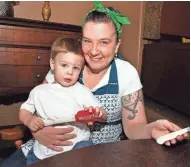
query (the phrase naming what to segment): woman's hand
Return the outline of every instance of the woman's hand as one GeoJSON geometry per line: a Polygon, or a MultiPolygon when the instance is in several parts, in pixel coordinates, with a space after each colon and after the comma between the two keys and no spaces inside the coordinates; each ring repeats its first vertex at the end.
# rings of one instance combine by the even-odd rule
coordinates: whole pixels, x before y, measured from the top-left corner
{"type": "Polygon", "coordinates": [[[32,132],[33,135],[36,140],[41,144],[55,151],[63,151],[63,148],[59,147],[60,146],[69,146],[73,144],[71,141],[67,141],[76,137],[76,134],[71,134],[69,133],[73,131],[73,129],[72,127],[60,128],[55,128],[51,126],[47,126],[49,127],[44,127],[43,129],[36,132],[32,132]]]}
{"type": "MultiPolygon", "coordinates": [[[[180,127],[179,127],[171,122],[170,122],[167,120],[158,120],[154,122],[151,132],[151,137],[155,139],[155,140],[159,137],[170,133],[176,131],[180,129],[180,127]]],[[[178,142],[176,141],[181,141],[185,138],[188,137],[188,133],[185,133],[185,134],[177,136],[176,138],[169,141],[167,141],[164,143],[166,146],[170,146],[171,144],[175,144],[178,142]]]]}

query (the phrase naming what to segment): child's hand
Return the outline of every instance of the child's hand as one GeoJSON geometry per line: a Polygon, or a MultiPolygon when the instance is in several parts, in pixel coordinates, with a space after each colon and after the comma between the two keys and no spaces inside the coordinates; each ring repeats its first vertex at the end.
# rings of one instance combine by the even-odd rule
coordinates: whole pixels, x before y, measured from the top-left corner
{"type": "Polygon", "coordinates": [[[101,107],[96,107],[95,110],[96,110],[96,114],[98,114],[100,119],[100,122],[103,122],[107,120],[107,114],[103,108],[101,107]]]}
{"type": "Polygon", "coordinates": [[[41,129],[43,129],[44,125],[44,122],[38,117],[34,116],[33,115],[29,121],[28,121],[27,125],[30,129],[31,131],[35,132],[41,129]]]}
{"type": "MultiPolygon", "coordinates": [[[[96,112],[96,113],[100,119],[100,122],[103,122],[107,120],[107,114],[103,108],[101,107],[97,107],[95,108],[96,112]]],[[[89,107],[89,108],[86,109],[91,113],[94,108],[93,107],[89,107]]],[[[89,126],[93,125],[93,122],[89,122],[88,124],[89,126]]]]}

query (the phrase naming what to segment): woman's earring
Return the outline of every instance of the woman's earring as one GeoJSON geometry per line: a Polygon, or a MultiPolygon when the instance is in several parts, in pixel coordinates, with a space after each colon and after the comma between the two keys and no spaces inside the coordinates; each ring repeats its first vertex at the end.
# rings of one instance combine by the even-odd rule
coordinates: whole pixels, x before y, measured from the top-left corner
{"type": "Polygon", "coordinates": [[[118,56],[117,52],[115,55],[116,59],[118,56]]]}
{"type": "Polygon", "coordinates": [[[51,74],[54,74],[54,70],[51,69],[50,73],[51,71],[51,74]]]}

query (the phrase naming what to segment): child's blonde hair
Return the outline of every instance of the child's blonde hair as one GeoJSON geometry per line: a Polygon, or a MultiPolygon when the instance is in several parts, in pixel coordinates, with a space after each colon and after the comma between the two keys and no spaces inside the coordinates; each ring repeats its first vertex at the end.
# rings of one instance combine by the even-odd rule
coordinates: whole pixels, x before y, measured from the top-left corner
{"type": "Polygon", "coordinates": [[[81,44],[77,39],[70,38],[66,38],[60,37],[62,38],[59,38],[53,42],[51,49],[51,59],[54,60],[57,55],[58,54],[62,52],[63,53],[71,52],[76,54],[79,55],[81,55],[84,59],[83,54],[81,44]]]}

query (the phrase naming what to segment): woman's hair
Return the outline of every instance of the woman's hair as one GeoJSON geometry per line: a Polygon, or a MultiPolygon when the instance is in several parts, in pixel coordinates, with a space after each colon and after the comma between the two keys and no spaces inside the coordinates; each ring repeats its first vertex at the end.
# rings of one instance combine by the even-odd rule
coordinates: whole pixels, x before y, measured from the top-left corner
{"type": "Polygon", "coordinates": [[[74,53],[78,55],[82,55],[83,58],[83,54],[81,44],[77,39],[69,38],[64,38],[63,37],[56,39],[53,43],[51,49],[51,59],[56,59],[54,58],[58,55],[57,54],[61,53],[65,53],[70,52],[74,53]]]}
{"type": "MultiPolygon", "coordinates": [[[[105,13],[99,12],[95,10],[95,11],[90,12],[85,19],[84,24],[88,22],[92,22],[91,21],[95,23],[108,23],[112,22],[114,26],[115,26],[115,25],[112,20],[110,16],[109,16],[105,13]]],[[[120,14],[120,12],[116,9],[112,7],[106,7],[111,11],[113,11],[120,14]]],[[[119,38],[118,34],[116,28],[116,27],[115,27],[117,38],[118,40],[119,38]]]]}

